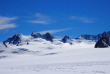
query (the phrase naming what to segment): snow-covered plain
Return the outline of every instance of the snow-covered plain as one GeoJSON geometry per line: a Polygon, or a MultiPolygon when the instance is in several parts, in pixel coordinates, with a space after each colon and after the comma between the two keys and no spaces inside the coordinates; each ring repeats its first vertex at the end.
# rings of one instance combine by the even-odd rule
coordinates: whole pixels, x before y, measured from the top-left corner
{"type": "Polygon", "coordinates": [[[33,39],[31,37],[27,36],[23,36],[22,42],[21,45],[18,46],[10,44],[7,49],[1,42],[0,45],[0,74],[110,74],[110,48],[94,48],[95,42],[84,40],[74,40],[72,41],[73,45],[71,45],[67,43],[63,43],[58,40],[59,39],[54,39],[54,41],[53,42],[47,41],[43,39],[39,38],[33,39]],[[29,45],[26,44],[26,41],[30,42],[29,43],[29,45]]]}

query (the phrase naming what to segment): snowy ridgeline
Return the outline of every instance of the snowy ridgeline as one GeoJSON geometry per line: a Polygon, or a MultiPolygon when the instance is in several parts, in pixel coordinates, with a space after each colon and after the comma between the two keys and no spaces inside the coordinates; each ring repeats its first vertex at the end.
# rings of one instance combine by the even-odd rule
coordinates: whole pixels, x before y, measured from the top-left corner
{"type": "Polygon", "coordinates": [[[30,36],[26,36],[21,34],[16,34],[10,38],[9,38],[5,41],[0,43],[0,51],[1,55],[0,58],[3,58],[10,57],[10,54],[14,55],[17,54],[25,54],[40,55],[53,55],[65,52],[66,51],[77,49],[86,48],[94,48],[95,44],[96,44],[95,40],[90,40],[82,38],[80,39],[72,39],[68,36],[65,36],[65,37],[61,39],[57,39],[50,34],[51,33],[42,34],[35,32],[33,32],[30,36]]]}
{"type": "Polygon", "coordinates": [[[9,40],[4,43],[8,46],[7,47],[2,43],[0,43],[0,74],[63,74],[61,73],[66,74],[110,74],[110,48],[94,48],[96,42],[92,40],[78,39],[71,39],[67,36],[66,36],[62,39],[56,39],[52,37],[50,38],[49,39],[47,34],[47,36],[43,35],[41,39],[41,37],[36,37],[20,35],[20,39],[16,39],[16,37],[12,37],[15,39],[7,39],[9,40]]]}
{"type": "Polygon", "coordinates": [[[79,43],[85,40],[90,40],[91,41],[98,42],[95,47],[97,48],[98,47],[102,48],[110,46],[110,31],[106,32],[105,32],[101,34],[95,35],[87,35],[87,34],[79,36],[78,38],[72,39],[68,36],[63,36],[65,37],[61,39],[57,39],[48,32],[44,34],[39,33],[35,32],[34,32],[29,36],[25,36],[21,34],[16,34],[10,38],[6,39],[8,40],[3,41],[4,46],[7,47],[8,47],[8,44],[12,44],[17,46],[24,45],[23,43],[27,44],[27,45],[31,44],[29,43],[33,41],[35,42],[35,39],[37,43],[37,41],[42,42],[38,40],[36,40],[37,38],[40,39],[38,38],[44,39],[53,43],[54,41],[55,43],[55,38],[59,44],[58,40],[59,42],[60,40],[60,45],[62,41],[62,43],[68,43],[72,45],[74,41],[75,42],[79,42],[79,43]]]}
{"type": "Polygon", "coordinates": [[[20,40],[19,44],[16,44],[18,41],[14,42],[14,41],[15,40],[11,41],[15,43],[10,43],[8,42],[4,43],[8,46],[7,47],[2,43],[0,43],[0,52],[3,53],[18,53],[16,54],[25,53],[31,53],[35,54],[33,53],[37,54],[40,53],[49,55],[47,54],[56,54],[61,52],[62,51],[71,49],[84,48],[94,48],[94,46],[96,42],[89,40],[80,40],[72,39],[70,40],[72,41],[68,40],[69,41],[64,43],[64,41],[63,43],[61,39],[52,39],[52,42],[42,38],[34,38],[31,36],[26,36],[22,35],[20,36],[20,40]],[[69,43],[70,41],[71,43],[71,44],[69,43]]]}

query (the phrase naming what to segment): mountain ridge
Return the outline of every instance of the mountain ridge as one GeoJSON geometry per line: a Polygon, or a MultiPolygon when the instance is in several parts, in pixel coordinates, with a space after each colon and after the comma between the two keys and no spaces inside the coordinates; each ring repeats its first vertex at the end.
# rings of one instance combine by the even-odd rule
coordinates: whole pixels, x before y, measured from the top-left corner
{"type": "Polygon", "coordinates": [[[106,32],[104,31],[101,35],[100,33],[96,35],[92,35],[88,34],[81,35],[78,37],[74,39],[83,39],[88,40],[92,40],[96,42],[101,38],[101,37],[106,36],[109,38],[110,38],[110,31],[106,32]]]}
{"type": "MultiPolygon", "coordinates": [[[[103,32],[101,35],[100,33],[97,35],[91,35],[87,34],[81,35],[78,37],[74,39],[76,40],[89,40],[97,42],[101,37],[106,36],[109,38],[110,38],[110,31],[106,32],[103,32]]],[[[51,42],[53,41],[54,38],[55,40],[55,37],[48,32],[44,34],[41,34],[37,32],[32,32],[30,36],[31,36],[30,39],[31,40],[32,39],[41,38],[51,42]]],[[[10,44],[17,45],[15,46],[21,45],[19,44],[23,41],[22,38],[22,34],[16,34],[10,38],[6,39],[8,40],[3,41],[3,43],[7,48],[7,43],[10,44]]],[[[60,41],[64,43],[67,43],[72,44],[72,39],[68,36],[63,36],[65,37],[60,40],[60,41]]],[[[27,45],[29,44],[29,40],[28,37],[26,41],[25,41],[27,45]]]]}

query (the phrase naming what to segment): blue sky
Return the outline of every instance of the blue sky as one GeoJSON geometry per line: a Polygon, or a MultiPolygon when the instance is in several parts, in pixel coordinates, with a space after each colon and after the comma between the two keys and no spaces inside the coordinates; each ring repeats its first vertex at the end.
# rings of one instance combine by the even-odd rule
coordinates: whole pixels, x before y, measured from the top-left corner
{"type": "Polygon", "coordinates": [[[44,33],[48,31],[54,35],[55,36],[59,36],[64,37],[62,36],[68,35],[73,38],[75,38],[81,35],[82,34],[90,34],[95,35],[99,33],[101,33],[105,31],[110,31],[110,3],[109,5],[110,1],[108,0],[0,0],[0,41],[3,41],[12,36],[19,33],[26,35],[30,35],[33,31],[44,33]]]}

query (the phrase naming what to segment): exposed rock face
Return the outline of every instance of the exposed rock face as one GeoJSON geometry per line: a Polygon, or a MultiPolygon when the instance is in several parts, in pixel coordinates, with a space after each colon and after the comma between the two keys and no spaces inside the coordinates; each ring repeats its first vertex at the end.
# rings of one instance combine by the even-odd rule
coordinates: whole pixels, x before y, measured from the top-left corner
{"type": "Polygon", "coordinates": [[[3,44],[6,48],[7,47],[6,42],[4,40],[3,44]]]}
{"type": "Polygon", "coordinates": [[[43,38],[47,40],[52,42],[54,37],[48,32],[47,33],[43,35],[43,38]]]}
{"type": "Polygon", "coordinates": [[[41,38],[43,36],[41,34],[36,32],[32,32],[31,36],[35,38],[41,38]]]}
{"type": "Polygon", "coordinates": [[[96,41],[96,42],[104,36],[106,36],[110,38],[110,31],[106,32],[101,33],[103,34],[94,35],[84,34],[86,35],[82,35],[79,37],[75,39],[80,39],[91,40],[96,41]]]}
{"type": "MultiPolygon", "coordinates": [[[[5,41],[3,42],[4,46],[8,47],[7,46],[7,44],[10,44],[17,45],[17,46],[21,44],[21,41],[23,41],[22,37],[21,39],[22,35],[20,34],[15,34],[13,37],[9,38],[5,41]]],[[[52,42],[54,37],[49,33],[44,34],[36,33],[38,32],[34,32],[30,35],[34,38],[42,38],[48,41],[51,41],[52,42]]],[[[28,40],[26,44],[28,45],[29,44],[28,40]]]]}
{"type": "Polygon", "coordinates": [[[70,37],[69,36],[65,36],[62,40],[63,43],[68,43],[72,44],[71,41],[72,41],[70,37]]]}
{"type": "Polygon", "coordinates": [[[106,32],[104,32],[103,31],[102,36],[106,36],[110,38],[110,31],[106,32]]]}
{"type": "Polygon", "coordinates": [[[12,38],[8,38],[7,40],[2,43],[7,47],[6,43],[17,45],[21,42],[21,34],[15,34],[12,38]]]}
{"type": "Polygon", "coordinates": [[[98,36],[85,34],[86,35],[82,35],[79,37],[75,39],[83,39],[88,40],[92,40],[96,41],[100,39],[100,37],[98,36]]]}
{"type": "Polygon", "coordinates": [[[46,34],[42,34],[35,32],[34,31],[31,35],[32,37],[37,38],[42,38],[48,41],[51,41],[52,42],[54,37],[48,32],[46,34]]]}
{"type": "Polygon", "coordinates": [[[98,41],[95,45],[95,48],[105,48],[109,46],[110,46],[110,41],[108,37],[106,36],[104,36],[99,40],[98,41]]]}

